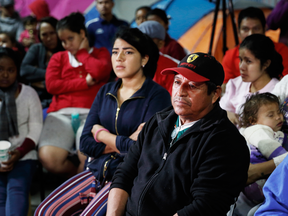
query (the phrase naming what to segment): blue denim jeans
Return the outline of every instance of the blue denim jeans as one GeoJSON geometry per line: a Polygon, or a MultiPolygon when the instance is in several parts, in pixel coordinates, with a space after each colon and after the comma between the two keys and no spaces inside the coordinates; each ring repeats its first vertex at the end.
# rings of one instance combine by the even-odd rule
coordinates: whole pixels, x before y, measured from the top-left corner
{"type": "Polygon", "coordinates": [[[29,203],[29,199],[28,199],[31,182],[34,174],[36,170],[36,164],[37,164],[36,160],[26,160],[22,161],[18,161],[14,166],[13,170],[9,172],[1,172],[0,175],[0,216],[27,216],[29,203]]]}

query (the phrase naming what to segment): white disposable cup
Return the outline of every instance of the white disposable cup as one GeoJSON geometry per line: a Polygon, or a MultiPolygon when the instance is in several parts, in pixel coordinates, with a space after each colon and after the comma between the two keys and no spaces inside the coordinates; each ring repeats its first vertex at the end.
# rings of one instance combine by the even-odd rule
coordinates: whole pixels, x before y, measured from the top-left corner
{"type": "Polygon", "coordinates": [[[7,166],[1,163],[4,162],[8,160],[9,159],[9,155],[8,153],[11,146],[11,143],[8,141],[0,141],[0,162],[2,167],[3,167],[7,166]]]}

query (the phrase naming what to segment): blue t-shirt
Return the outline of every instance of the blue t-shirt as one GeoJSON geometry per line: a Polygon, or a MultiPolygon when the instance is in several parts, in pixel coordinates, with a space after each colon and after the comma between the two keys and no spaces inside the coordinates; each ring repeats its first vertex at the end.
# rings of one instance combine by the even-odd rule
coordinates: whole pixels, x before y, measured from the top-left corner
{"type": "Polygon", "coordinates": [[[87,31],[89,36],[90,46],[93,46],[97,48],[106,47],[110,53],[111,55],[113,43],[114,37],[119,27],[123,25],[128,27],[128,23],[126,21],[117,19],[114,15],[110,23],[100,17],[100,16],[96,18],[88,21],[86,24],[87,31]]]}

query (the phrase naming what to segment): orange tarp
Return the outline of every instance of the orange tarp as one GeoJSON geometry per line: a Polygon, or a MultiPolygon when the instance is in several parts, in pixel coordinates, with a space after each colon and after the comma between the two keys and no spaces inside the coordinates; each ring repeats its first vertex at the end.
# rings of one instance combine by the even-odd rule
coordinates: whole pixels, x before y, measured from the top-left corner
{"type": "MultiPolygon", "coordinates": [[[[211,35],[213,21],[214,15],[214,11],[205,16],[191,28],[178,40],[180,44],[191,52],[209,52],[209,47],[211,35]]],[[[217,19],[214,40],[213,44],[212,53],[218,61],[222,62],[223,55],[222,46],[223,48],[222,29],[223,25],[222,16],[222,11],[219,11],[217,19]]],[[[228,49],[234,48],[235,43],[232,25],[230,16],[227,16],[227,40],[226,44],[228,49]]],[[[273,41],[277,42],[279,37],[280,30],[274,31],[270,30],[266,32],[266,35],[270,37],[273,41]]],[[[270,14],[271,10],[269,9],[262,9],[266,17],[270,14]]],[[[236,26],[237,24],[237,20],[240,10],[235,10],[234,12],[236,19],[236,26]]]]}

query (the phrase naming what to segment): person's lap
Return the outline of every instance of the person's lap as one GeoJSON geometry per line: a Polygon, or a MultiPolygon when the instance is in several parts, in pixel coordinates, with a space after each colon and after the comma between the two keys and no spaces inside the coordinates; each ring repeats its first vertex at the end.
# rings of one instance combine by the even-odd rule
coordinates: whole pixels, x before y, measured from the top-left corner
{"type": "Polygon", "coordinates": [[[90,199],[95,196],[95,178],[90,171],[85,171],[77,175],[76,175],[65,182],[52,192],[38,207],[35,212],[35,216],[45,215],[46,216],[57,214],[66,215],[70,215],[74,214],[78,212],[79,214],[86,208],[88,204],[90,199]]]}
{"type": "Polygon", "coordinates": [[[77,175],[76,175],[65,182],[51,193],[37,208],[35,212],[35,216],[46,215],[44,216],[55,215],[80,215],[84,216],[94,215],[101,216],[106,214],[108,195],[111,182],[109,182],[97,193],[96,193],[98,185],[96,184],[95,179],[92,173],[88,170],[87,170],[77,175]]]}

